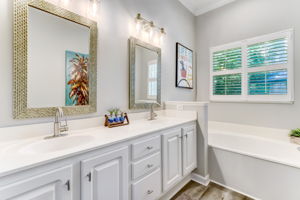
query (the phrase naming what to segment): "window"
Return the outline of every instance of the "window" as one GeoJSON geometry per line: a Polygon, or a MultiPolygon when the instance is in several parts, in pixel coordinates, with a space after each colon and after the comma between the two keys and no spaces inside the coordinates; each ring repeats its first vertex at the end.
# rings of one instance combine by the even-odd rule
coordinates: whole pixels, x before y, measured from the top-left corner
{"type": "Polygon", "coordinates": [[[157,97],[157,61],[155,60],[148,62],[148,90],[147,95],[148,99],[156,99],[157,97]]]}
{"type": "Polygon", "coordinates": [[[271,34],[245,40],[233,43],[211,48],[210,99],[211,101],[250,102],[268,102],[289,103],[294,101],[293,96],[294,85],[293,80],[293,29],[271,34]]]}

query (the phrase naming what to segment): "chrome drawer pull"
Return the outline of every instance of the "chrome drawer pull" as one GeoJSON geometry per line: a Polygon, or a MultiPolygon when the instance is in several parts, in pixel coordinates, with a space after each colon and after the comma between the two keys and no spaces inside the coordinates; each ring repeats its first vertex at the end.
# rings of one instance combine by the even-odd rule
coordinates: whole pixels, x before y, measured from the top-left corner
{"type": "Polygon", "coordinates": [[[89,182],[91,182],[92,176],[91,172],[89,173],[88,173],[86,177],[87,177],[89,182]]]}
{"type": "Polygon", "coordinates": [[[155,191],[152,190],[148,190],[147,193],[148,194],[150,195],[151,194],[155,191]]]}
{"type": "Polygon", "coordinates": [[[153,146],[148,146],[147,149],[149,150],[153,149],[153,146]]]}
{"type": "Polygon", "coordinates": [[[149,168],[151,168],[155,165],[151,164],[148,164],[147,167],[149,168]]]}
{"type": "Polygon", "coordinates": [[[69,180],[64,184],[67,186],[67,190],[70,191],[71,189],[70,180],[69,180]]]}

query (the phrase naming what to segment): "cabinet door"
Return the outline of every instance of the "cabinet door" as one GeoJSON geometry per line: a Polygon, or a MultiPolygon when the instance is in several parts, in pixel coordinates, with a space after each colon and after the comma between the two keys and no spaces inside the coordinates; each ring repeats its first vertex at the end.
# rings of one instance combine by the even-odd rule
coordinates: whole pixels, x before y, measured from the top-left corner
{"type": "Polygon", "coordinates": [[[182,179],[182,136],[181,129],[177,129],[177,130],[170,131],[164,134],[163,135],[163,186],[163,190],[166,191],[176,184],[177,183],[182,179]]]}
{"type": "Polygon", "coordinates": [[[194,170],[197,166],[197,142],[196,126],[194,125],[189,127],[183,128],[183,174],[184,176],[188,174],[194,170]]]}
{"type": "Polygon", "coordinates": [[[128,200],[128,148],[126,147],[120,149],[103,154],[97,157],[82,161],[82,199],[87,200],[128,200]]]}
{"type": "Polygon", "coordinates": [[[63,200],[71,200],[72,198],[71,190],[72,186],[72,168],[70,165],[69,167],[65,167],[35,176],[31,177],[27,179],[16,182],[0,188],[0,199],[3,200],[63,200]]]}

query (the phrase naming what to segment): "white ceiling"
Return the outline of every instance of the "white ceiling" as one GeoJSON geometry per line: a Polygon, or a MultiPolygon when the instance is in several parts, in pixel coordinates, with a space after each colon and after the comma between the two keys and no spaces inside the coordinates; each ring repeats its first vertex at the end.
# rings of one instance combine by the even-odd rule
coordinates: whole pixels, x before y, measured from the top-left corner
{"type": "Polygon", "coordinates": [[[190,10],[193,14],[197,16],[215,9],[223,6],[236,0],[179,0],[184,6],[190,10]]]}

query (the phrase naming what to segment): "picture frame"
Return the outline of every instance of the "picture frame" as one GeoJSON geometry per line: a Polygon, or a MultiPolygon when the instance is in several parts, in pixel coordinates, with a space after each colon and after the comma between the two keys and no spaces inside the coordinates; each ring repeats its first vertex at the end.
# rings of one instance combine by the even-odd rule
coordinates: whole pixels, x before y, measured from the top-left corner
{"type": "Polygon", "coordinates": [[[177,42],[176,45],[176,87],[178,88],[193,89],[193,50],[192,50],[185,46],[177,42]]]}

